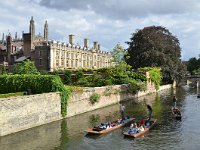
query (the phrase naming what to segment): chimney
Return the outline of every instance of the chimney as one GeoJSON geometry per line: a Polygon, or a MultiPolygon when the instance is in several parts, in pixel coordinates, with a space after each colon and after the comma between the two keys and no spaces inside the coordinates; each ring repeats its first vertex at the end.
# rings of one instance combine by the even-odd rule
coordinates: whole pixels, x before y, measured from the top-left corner
{"type": "Polygon", "coordinates": [[[2,43],[4,43],[4,34],[3,32],[2,39],[2,43]]]}
{"type": "Polygon", "coordinates": [[[10,33],[9,33],[6,39],[6,44],[7,54],[7,58],[8,64],[11,64],[11,58],[12,44],[12,38],[10,33]]]}
{"type": "Polygon", "coordinates": [[[89,39],[84,39],[84,47],[89,48],[89,39]]]}
{"type": "Polygon", "coordinates": [[[100,44],[98,44],[98,50],[100,50],[100,44]]]}
{"type": "Polygon", "coordinates": [[[75,35],[69,35],[69,42],[71,45],[75,45],[75,35]]]}
{"type": "Polygon", "coordinates": [[[94,49],[98,49],[98,42],[96,41],[94,41],[94,49]]]}

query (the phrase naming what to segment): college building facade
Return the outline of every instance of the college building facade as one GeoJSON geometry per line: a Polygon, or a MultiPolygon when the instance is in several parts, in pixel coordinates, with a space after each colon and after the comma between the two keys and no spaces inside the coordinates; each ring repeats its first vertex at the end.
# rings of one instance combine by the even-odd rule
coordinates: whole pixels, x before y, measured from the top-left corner
{"type": "Polygon", "coordinates": [[[21,62],[27,59],[29,59],[34,62],[38,70],[43,70],[52,72],[52,71],[69,69],[92,68],[100,68],[109,67],[113,66],[113,58],[111,53],[100,50],[100,45],[97,41],[93,42],[93,46],[89,48],[89,40],[84,38],[84,45],[82,46],[75,44],[75,35],[69,35],[69,42],[67,43],[52,40],[48,40],[49,34],[47,21],[45,22],[44,27],[44,35],[42,36],[41,34],[35,35],[35,26],[33,16],[30,21],[29,29],[29,33],[22,33],[22,39],[18,39],[15,37],[13,41],[11,34],[6,35],[6,40],[2,39],[0,46],[0,66],[7,66],[12,71],[12,66],[16,63],[21,62]]]}

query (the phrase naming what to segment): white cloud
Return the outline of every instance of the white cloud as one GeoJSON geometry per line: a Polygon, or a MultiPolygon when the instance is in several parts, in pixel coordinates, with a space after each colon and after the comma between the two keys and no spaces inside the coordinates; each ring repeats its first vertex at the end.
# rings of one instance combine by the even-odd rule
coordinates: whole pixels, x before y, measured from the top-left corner
{"type": "Polygon", "coordinates": [[[141,29],[146,26],[157,25],[166,27],[174,35],[179,38],[182,49],[182,59],[187,60],[191,57],[197,57],[200,52],[200,29],[199,31],[200,23],[200,0],[130,0],[103,0],[99,1],[95,0],[33,0],[10,0],[1,2],[0,9],[0,16],[1,20],[0,29],[0,35],[9,31],[13,34],[18,31],[18,36],[23,31],[28,32],[30,19],[33,15],[36,26],[36,33],[43,33],[43,28],[45,20],[48,21],[50,33],[50,38],[53,39],[68,42],[68,35],[72,34],[76,35],[76,43],[83,44],[83,38],[89,38],[91,47],[94,41],[98,41],[105,50],[112,50],[115,45],[119,42],[126,48],[127,46],[124,42],[129,41],[131,34],[135,32],[136,29],[141,29]]]}

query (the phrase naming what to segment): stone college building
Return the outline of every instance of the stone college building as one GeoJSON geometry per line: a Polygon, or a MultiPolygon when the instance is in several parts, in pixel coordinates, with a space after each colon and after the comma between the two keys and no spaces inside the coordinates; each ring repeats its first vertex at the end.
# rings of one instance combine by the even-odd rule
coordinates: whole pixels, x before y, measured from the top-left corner
{"type": "Polygon", "coordinates": [[[14,40],[9,33],[6,37],[6,40],[4,40],[4,33],[2,39],[0,46],[0,67],[5,66],[12,70],[12,66],[16,63],[29,59],[34,62],[38,70],[44,70],[52,72],[52,71],[69,69],[90,68],[98,68],[109,67],[113,66],[112,57],[111,53],[100,50],[100,45],[95,40],[93,47],[89,47],[89,40],[84,38],[84,45],[82,46],[75,44],[75,35],[69,35],[69,43],[65,43],[54,41],[49,41],[48,38],[49,34],[48,29],[48,24],[46,20],[44,27],[44,36],[39,35],[35,35],[35,26],[33,16],[30,21],[29,29],[29,33],[22,33],[22,39],[18,39],[16,34],[14,40]]]}

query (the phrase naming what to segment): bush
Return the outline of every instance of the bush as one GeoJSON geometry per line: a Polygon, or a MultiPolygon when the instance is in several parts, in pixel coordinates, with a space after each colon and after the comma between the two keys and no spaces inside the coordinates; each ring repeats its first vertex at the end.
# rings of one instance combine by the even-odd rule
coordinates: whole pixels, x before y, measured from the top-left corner
{"type": "Polygon", "coordinates": [[[15,64],[14,67],[14,72],[12,73],[17,74],[39,74],[39,72],[37,70],[35,65],[32,61],[28,60],[26,61],[24,61],[20,63],[15,64]]]}
{"type": "Polygon", "coordinates": [[[156,90],[158,90],[160,86],[162,79],[163,78],[161,72],[161,68],[157,67],[147,67],[143,68],[139,68],[139,70],[146,71],[148,71],[150,76],[151,81],[154,82],[156,90]]]}
{"type": "Polygon", "coordinates": [[[64,75],[64,83],[67,84],[71,84],[72,82],[72,74],[70,70],[65,70],[64,75]]]}
{"type": "Polygon", "coordinates": [[[91,104],[93,105],[94,104],[99,101],[100,97],[100,95],[96,93],[93,93],[90,97],[89,99],[91,104]]]}
{"type": "Polygon", "coordinates": [[[76,74],[76,77],[77,81],[82,78],[84,77],[84,75],[83,71],[79,70],[76,74]]]}
{"type": "Polygon", "coordinates": [[[89,85],[87,80],[85,79],[87,78],[81,78],[77,81],[77,85],[86,86],[84,85],[89,85]]]}
{"type": "Polygon", "coordinates": [[[133,81],[130,81],[130,84],[129,93],[135,94],[139,91],[145,91],[146,89],[146,83],[144,82],[139,81],[141,82],[139,82],[135,80],[131,80],[133,81]]]}
{"type": "Polygon", "coordinates": [[[113,83],[112,79],[106,79],[105,81],[105,85],[112,85],[113,83]]]}

